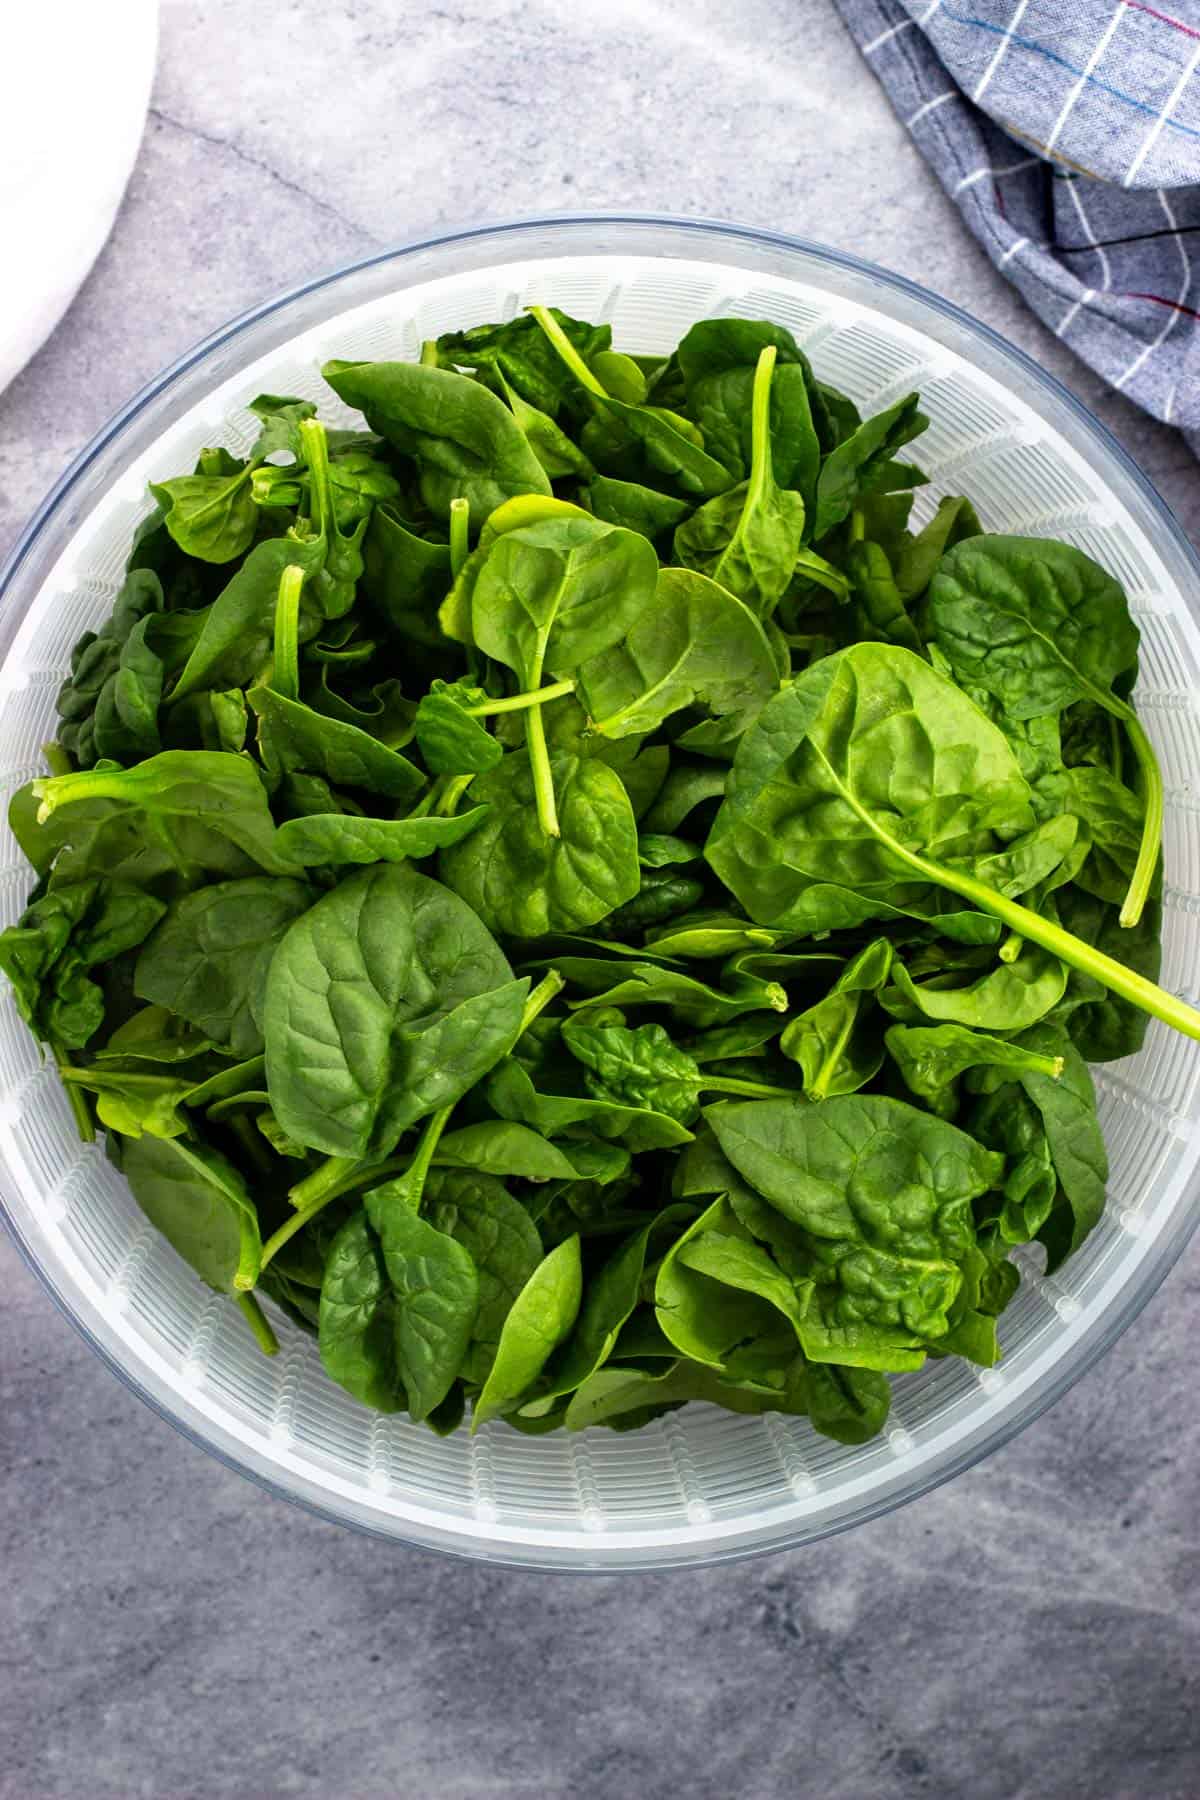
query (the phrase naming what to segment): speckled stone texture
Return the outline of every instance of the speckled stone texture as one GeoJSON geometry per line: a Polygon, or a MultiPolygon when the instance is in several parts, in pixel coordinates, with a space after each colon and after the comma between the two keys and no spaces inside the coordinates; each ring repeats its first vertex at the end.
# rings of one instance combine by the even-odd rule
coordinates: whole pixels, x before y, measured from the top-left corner
{"type": "MultiPolygon", "coordinates": [[[[0,1788],[1,1800],[203,1800],[338,1795],[344,1800],[628,1800],[953,1800],[1191,1800],[1200,1790],[1200,1437],[1194,1368],[1200,1249],[1194,1248],[1113,1354],[1047,1416],[991,1461],[905,1511],[809,1550],[701,1573],[590,1579],[497,1572],[359,1539],[267,1497],[177,1436],[113,1380],[2,1241],[0,1264],[0,1788]]],[[[821,238],[916,277],[1011,337],[1062,378],[1112,427],[1194,532],[1200,530],[1200,481],[1182,441],[1132,412],[1038,326],[974,247],[822,0],[609,0],[601,7],[490,0],[424,9],[404,0],[167,0],[157,87],[141,157],[113,237],[65,322],[0,404],[0,542],[6,543],[76,449],[160,365],[236,312],[301,277],[430,228],[551,208],[637,208],[726,217],[821,238]]]]}

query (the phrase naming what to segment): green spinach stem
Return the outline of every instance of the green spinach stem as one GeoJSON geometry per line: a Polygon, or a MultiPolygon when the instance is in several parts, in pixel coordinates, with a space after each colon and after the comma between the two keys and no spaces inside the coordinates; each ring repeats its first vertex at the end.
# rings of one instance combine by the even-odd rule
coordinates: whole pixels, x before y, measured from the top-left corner
{"type": "Polygon", "coordinates": [[[42,754],[51,776],[58,776],[75,773],[75,765],[70,755],[64,747],[55,741],[50,741],[42,745],[42,754]]]}
{"type": "Polygon", "coordinates": [[[566,365],[586,389],[599,399],[608,402],[611,398],[599,380],[578,353],[558,323],[547,308],[536,304],[525,308],[536,320],[566,365]]]}
{"type": "Polygon", "coordinates": [[[438,801],[436,809],[439,816],[452,816],[456,812],[459,801],[466,792],[475,777],[473,772],[455,776],[448,780],[444,791],[438,801]]]}
{"type": "Polygon", "coordinates": [[[465,709],[471,717],[484,717],[542,706],[552,701],[574,693],[576,685],[574,679],[568,678],[532,690],[503,698],[487,701],[465,709]]]}
{"type": "Polygon", "coordinates": [[[531,707],[526,713],[526,735],[534,786],[538,822],[545,836],[557,838],[561,835],[548,747],[545,733],[543,713],[541,707],[531,707]]]}
{"type": "Polygon", "coordinates": [[[1139,924],[1158,866],[1162,836],[1164,802],[1162,778],[1156,755],[1140,721],[1131,708],[1122,708],[1120,715],[1130,739],[1140,771],[1145,813],[1139,853],[1119,917],[1120,926],[1129,928],[1139,924]]]}
{"type": "MultiPolygon", "coordinates": [[[[359,1157],[328,1157],[315,1171],[291,1187],[288,1198],[299,1211],[308,1211],[317,1200],[332,1196],[334,1191],[347,1191],[336,1186],[352,1172],[361,1171],[364,1165],[359,1157]]],[[[349,1186],[357,1185],[356,1181],[350,1181],[349,1186]]]]}
{"type": "Polygon", "coordinates": [[[284,569],[280,582],[274,618],[274,652],[271,685],[284,699],[299,701],[298,633],[300,596],[305,577],[303,569],[292,563],[284,569]]]}
{"type": "Polygon", "coordinates": [[[440,367],[440,359],[436,340],[423,340],[419,359],[421,366],[430,367],[440,367]]]}
{"type": "Polygon", "coordinates": [[[467,559],[469,552],[469,500],[464,497],[456,497],[451,501],[449,524],[449,542],[452,581],[457,579],[467,559]]]}
{"type": "Polygon", "coordinates": [[[65,1077],[70,1065],[69,1058],[59,1045],[52,1043],[50,1047],[64,1084],[71,1109],[81,1141],[85,1143],[94,1142],[96,1133],[91,1104],[86,1092],[65,1077]]]}
{"type": "Polygon", "coordinates": [[[517,1037],[519,1041],[533,1022],[550,1002],[566,985],[565,979],[557,969],[551,968],[527,996],[517,1037]]]}
{"type": "Polygon", "coordinates": [[[265,1316],[255,1295],[249,1291],[236,1295],[236,1302],[250,1328],[261,1351],[269,1357],[278,1354],[280,1346],[273,1329],[265,1316]]]}

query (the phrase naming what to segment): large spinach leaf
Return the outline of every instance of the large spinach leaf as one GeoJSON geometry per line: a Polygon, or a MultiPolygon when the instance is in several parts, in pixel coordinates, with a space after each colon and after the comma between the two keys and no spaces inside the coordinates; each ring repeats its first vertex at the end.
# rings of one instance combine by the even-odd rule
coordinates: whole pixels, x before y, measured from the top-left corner
{"type": "Polygon", "coordinates": [[[291,926],[275,954],[268,977],[264,1018],[268,1083],[275,1114],[288,1137],[335,1157],[385,1156],[408,1126],[459,1098],[510,1050],[519,1029],[527,982],[512,980],[508,964],[485,926],[454,893],[403,865],[382,864],[350,876],[291,926]]]}

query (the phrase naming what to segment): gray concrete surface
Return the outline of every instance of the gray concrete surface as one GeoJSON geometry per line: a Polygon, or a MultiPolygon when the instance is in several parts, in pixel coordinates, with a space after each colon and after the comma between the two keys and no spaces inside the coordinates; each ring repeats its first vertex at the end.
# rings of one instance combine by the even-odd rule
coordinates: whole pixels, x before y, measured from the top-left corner
{"type": "MultiPolygon", "coordinates": [[[[991,1461],[912,1508],[815,1549],[707,1572],[586,1580],[495,1572],[364,1541],[270,1499],[176,1436],[110,1377],[0,1241],[0,1795],[5,1800],[213,1800],[219,1796],[563,1800],[910,1800],[1184,1800],[1200,1791],[1200,1547],[1194,1351],[1200,1248],[1194,1248],[1114,1353],[1044,1419],[991,1461]]],[[[296,278],[431,227],[557,207],[658,208],[791,229],[880,260],[964,304],[1058,372],[1115,430],[1194,532],[1200,530],[1200,481],[1181,440],[1135,415],[1035,324],[960,227],[823,0],[608,0],[602,8],[479,0],[425,9],[405,0],[167,0],[157,89],[140,159],[113,237],[63,325],[0,403],[0,544],[7,542],[65,462],[131,391],[198,336],[296,278]]]]}

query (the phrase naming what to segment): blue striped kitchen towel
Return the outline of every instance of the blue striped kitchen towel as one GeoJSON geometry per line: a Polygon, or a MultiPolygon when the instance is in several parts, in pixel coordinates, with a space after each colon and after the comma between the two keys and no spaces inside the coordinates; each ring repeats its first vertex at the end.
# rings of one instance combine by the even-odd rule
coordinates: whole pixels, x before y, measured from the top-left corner
{"type": "Polygon", "coordinates": [[[984,248],[1051,330],[1110,383],[1153,416],[1181,428],[1200,453],[1200,0],[888,0],[835,0],[842,17],[909,131],[984,248]]]}

